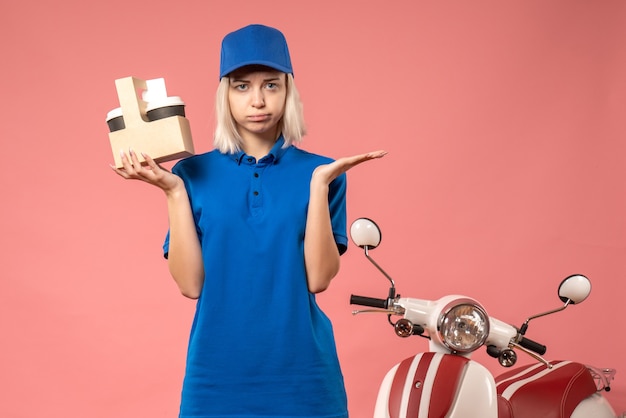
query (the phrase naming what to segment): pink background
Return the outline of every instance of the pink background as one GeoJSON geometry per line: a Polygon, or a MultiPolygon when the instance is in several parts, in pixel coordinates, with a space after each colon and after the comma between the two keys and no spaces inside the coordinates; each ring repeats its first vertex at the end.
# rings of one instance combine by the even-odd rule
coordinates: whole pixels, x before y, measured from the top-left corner
{"type": "MultiPolygon", "coordinates": [[[[402,295],[432,299],[451,293],[469,294],[482,302],[492,316],[519,325],[529,315],[557,307],[556,286],[571,273],[586,273],[593,281],[593,293],[586,303],[530,324],[529,337],[548,345],[548,357],[618,368],[617,380],[609,397],[618,411],[626,410],[626,371],[622,311],[626,274],[625,122],[626,84],[626,4],[623,0],[427,1],[321,1],[219,2],[125,1],[91,2],[63,0],[4,2],[0,12],[2,176],[0,315],[0,417],[31,417],[174,417],[177,413],[186,345],[195,302],[180,297],[160,253],[167,224],[165,202],[159,190],[118,178],[107,166],[113,161],[104,117],[117,104],[116,77],[165,78],[170,94],[184,97],[198,153],[210,150],[220,37],[237,27],[256,22],[280,27],[288,38],[310,130],[303,148],[336,157],[385,148],[389,155],[349,174],[349,222],[362,215],[375,219],[383,229],[383,245],[372,254],[396,280],[402,295]]],[[[353,418],[370,417],[377,388],[386,370],[403,358],[427,347],[422,339],[397,339],[383,316],[351,317],[350,293],[384,296],[387,284],[355,247],[349,249],[335,283],[318,299],[333,320],[353,418]]],[[[481,351],[474,357],[495,372],[504,371],[481,351]]],[[[520,365],[532,361],[520,353],[520,365]]]]}

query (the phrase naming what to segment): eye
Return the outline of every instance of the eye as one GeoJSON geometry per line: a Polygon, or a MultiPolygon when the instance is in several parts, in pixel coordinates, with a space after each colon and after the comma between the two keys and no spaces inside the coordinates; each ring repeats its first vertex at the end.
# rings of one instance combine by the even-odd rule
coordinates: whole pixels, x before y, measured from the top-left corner
{"type": "Polygon", "coordinates": [[[233,87],[234,89],[240,91],[244,91],[248,89],[248,85],[244,83],[234,84],[233,87]]]}
{"type": "Polygon", "coordinates": [[[270,90],[275,90],[279,88],[279,84],[274,82],[269,82],[266,84],[266,88],[270,90]]]}

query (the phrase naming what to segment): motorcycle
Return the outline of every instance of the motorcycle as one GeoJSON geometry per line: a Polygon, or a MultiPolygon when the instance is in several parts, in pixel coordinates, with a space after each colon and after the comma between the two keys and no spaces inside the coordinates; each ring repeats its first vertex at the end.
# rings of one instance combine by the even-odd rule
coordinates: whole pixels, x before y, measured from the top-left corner
{"type": "MultiPolygon", "coordinates": [[[[555,418],[570,417],[617,418],[615,411],[603,395],[603,391],[608,391],[615,374],[615,369],[600,369],[572,361],[548,361],[543,357],[547,347],[525,336],[531,320],[562,311],[568,307],[583,302],[591,292],[591,283],[587,277],[577,274],[569,276],[559,284],[558,294],[563,306],[530,317],[518,328],[488,315],[484,307],[475,299],[461,295],[449,295],[433,301],[402,297],[396,293],[395,282],[368,253],[381,243],[381,231],[374,221],[361,217],[351,225],[350,236],[355,245],[363,249],[365,256],[391,284],[386,299],[352,295],[349,303],[371,308],[352,311],[354,315],[366,313],[385,313],[397,336],[404,338],[418,336],[428,339],[430,351],[416,354],[402,361],[390,369],[380,385],[373,418],[555,418]],[[470,358],[472,353],[484,346],[488,354],[498,360],[501,366],[511,368],[517,363],[517,351],[527,354],[538,362],[515,368],[496,377],[484,366],[470,358]]],[[[625,412],[618,417],[626,417],[625,412]]]]}

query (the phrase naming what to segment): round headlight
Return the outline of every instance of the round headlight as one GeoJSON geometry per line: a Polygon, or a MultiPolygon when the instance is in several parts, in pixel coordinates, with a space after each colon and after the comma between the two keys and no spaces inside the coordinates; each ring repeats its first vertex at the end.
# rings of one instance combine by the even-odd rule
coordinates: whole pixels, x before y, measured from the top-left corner
{"type": "Polygon", "coordinates": [[[467,353],[473,351],[482,346],[489,334],[489,319],[484,309],[473,301],[467,300],[457,300],[450,304],[443,310],[439,319],[438,326],[439,335],[443,343],[451,350],[455,352],[467,353]]]}

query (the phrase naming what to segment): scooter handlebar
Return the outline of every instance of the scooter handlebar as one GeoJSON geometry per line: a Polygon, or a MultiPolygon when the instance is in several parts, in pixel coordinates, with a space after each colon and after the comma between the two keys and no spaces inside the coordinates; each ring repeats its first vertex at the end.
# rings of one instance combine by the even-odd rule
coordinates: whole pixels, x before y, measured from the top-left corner
{"type": "Polygon", "coordinates": [[[350,300],[350,304],[357,305],[372,307],[376,308],[387,309],[388,305],[388,301],[385,299],[374,298],[362,296],[355,295],[351,295],[350,300]]]}
{"type": "Polygon", "coordinates": [[[547,350],[547,346],[543,345],[525,337],[521,337],[523,338],[519,341],[519,345],[540,355],[544,355],[547,350]]]}

